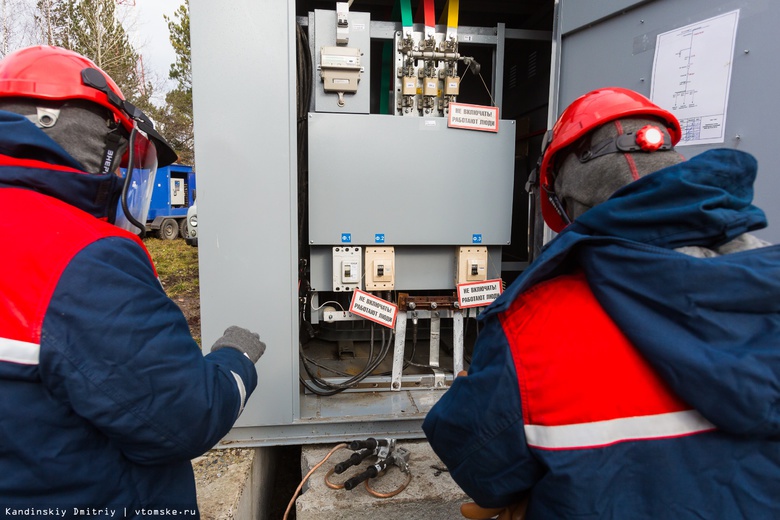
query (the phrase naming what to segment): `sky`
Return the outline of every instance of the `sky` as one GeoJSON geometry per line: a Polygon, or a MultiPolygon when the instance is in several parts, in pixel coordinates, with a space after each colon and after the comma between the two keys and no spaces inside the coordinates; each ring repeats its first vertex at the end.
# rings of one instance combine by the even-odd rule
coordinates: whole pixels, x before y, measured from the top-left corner
{"type": "MultiPolygon", "coordinates": [[[[175,54],[169,40],[169,32],[163,15],[173,18],[174,12],[183,4],[185,0],[135,0],[135,7],[129,7],[128,21],[135,28],[129,33],[134,45],[143,57],[144,68],[147,74],[153,73],[161,82],[160,88],[166,91],[174,86],[168,78],[169,67],[175,61],[175,54]]],[[[132,0],[125,3],[132,4],[132,0]]]]}

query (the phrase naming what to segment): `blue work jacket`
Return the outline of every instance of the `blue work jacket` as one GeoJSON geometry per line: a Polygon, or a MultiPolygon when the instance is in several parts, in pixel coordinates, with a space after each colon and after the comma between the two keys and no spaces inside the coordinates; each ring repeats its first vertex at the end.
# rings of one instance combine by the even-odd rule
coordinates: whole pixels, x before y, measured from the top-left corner
{"type": "Polygon", "coordinates": [[[433,448],[450,470],[453,478],[479,505],[498,508],[528,498],[527,520],[556,518],[633,519],[771,519],[780,514],[780,246],[771,246],[708,258],[696,258],[674,250],[686,246],[716,247],[767,225],[763,212],[751,204],[757,163],[748,153],[722,149],[708,152],[635,181],[577,219],[545,247],[540,256],[480,318],[482,325],[468,376],[458,378],[425,418],[423,428],[433,448]]]}
{"type": "Polygon", "coordinates": [[[229,431],[258,380],[253,362],[236,349],[226,348],[203,356],[179,307],[166,296],[148,252],[138,238],[105,221],[122,185],[114,175],[88,175],[66,152],[22,116],[0,111],[0,304],[0,514],[4,517],[40,517],[151,518],[173,515],[198,518],[194,478],[190,460],[211,448],[229,431]]]}

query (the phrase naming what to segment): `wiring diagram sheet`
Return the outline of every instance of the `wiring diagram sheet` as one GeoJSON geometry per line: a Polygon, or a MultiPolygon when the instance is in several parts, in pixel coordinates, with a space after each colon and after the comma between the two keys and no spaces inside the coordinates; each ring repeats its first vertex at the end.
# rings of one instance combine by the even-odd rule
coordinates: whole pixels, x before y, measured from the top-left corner
{"type": "Polygon", "coordinates": [[[739,9],[657,35],[650,97],[653,102],[671,111],[679,119],[682,129],[682,138],[679,145],[711,144],[724,142],[724,133],[739,9]]]}

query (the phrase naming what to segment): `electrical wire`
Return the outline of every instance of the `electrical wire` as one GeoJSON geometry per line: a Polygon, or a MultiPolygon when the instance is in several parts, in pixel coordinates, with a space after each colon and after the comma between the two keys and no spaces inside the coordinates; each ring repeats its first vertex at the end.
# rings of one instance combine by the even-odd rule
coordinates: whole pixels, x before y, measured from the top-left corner
{"type": "Polygon", "coordinates": [[[327,461],[335,452],[348,446],[347,443],[341,443],[332,448],[327,455],[308,472],[297,487],[288,505],[284,515],[283,520],[287,520],[289,514],[295,501],[303,486],[313,473],[327,461]]]}
{"type": "Polygon", "coordinates": [[[372,479],[367,479],[364,484],[368,493],[377,498],[389,498],[397,495],[403,491],[409,484],[411,482],[412,476],[411,472],[406,472],[407,478],[405,482],[399,486],[396,490],[389,492],[382,493],[375,490],[370,486],[369,481],[372,479]]]}
{"type": "MultiPolygon", "coordinates": [[[[407,477],[404,483],[394,490],[389,492],[379,492],[372,488],[369,483],[371,478],[365,480],[364,485],[368,493],[377,498],[390,498],[397,495],[407,488],[412,479],[411,472],[406,472],[407,477]]],[[[335,467],[329,470],[324,477],[324,481],[327,487],[331,489],[338,490],[345,488],[345,484],[332,482],[329,477],[333,475],[335,471],[335,467]]]]}
{"type": "Polygon", "coordinates": [[[338,302],[334,300],[330,300],[325,302],[321,305],[315,308],[312,303],[312,309],[313,311],[317,311],[321,309],[329,303],[335,304],[336,305],[340,308],[342,312],[346,312],[343,306],[338,302]]]}
{"type": "MultiPolygon", "coordinates": [[[[305,366],[307,373],[312,377],[312,381],[319,386],[327,390],[345,390],[353,387],[364,379],[373,372],[376,368],[386,357],[389,351],[389,346],[391,342],[383,343],[379,356],[372,360],[373,356],[373,340],[370,345],[372,349],[366,367],[360,373],[341,383],[334,383],[323,380],[315,375],[305,366]]],[[[392,340],[392,334],[389,339],[392,340]]]]}
{"type": "Polygon", "coordinates": [[[301,355],[305,361],[313,365],[337,375],[344,377],[350,377],[353,375],[348,373],[325,365],[309,357],[302,353],[301,355]]]}
{"type": "Polygon", "coordinates": [[[374,358],[374,349],[373,326],[370,344],[371,349],[365,366],[361,372],[346,380],[340,383],[329,382],[315,374],[307,362],[302,352],[299,352],[299,358],[301,359],[303,367],[310,380],[305,380],[303,377],[299,378],[304,387],[313,393],[323,396],[327,396],[334,395],[343,391],[354,387],[367,377],[386,359],[393,341],[394,333],[389,334],[386,343],[384,338],[385,334],[384,329],[382,332],[382,345],[378,355],[374,358]]]}
{"type": "MultiPolygon", "coordinates": [[[[481,73],[481,72],[476,71],[472,74],[478,75],[484,87],[490,98],[491,102],[491,106],[496,106],[496,104],[491,91],[488,87],[481,73]]],[[[460,78],[461,84],[465,78],[466,74],[471,68],[468,64],[464,70],[463,74],[460,78]]],[[[466,58],[469,59],[474,59],[472,58],[466,58]]]]}
{"type": "Polygon", "coordinates": [[[308,245],[306,229],[308,199],[307,201],[308,187],[307,156],[308,146],[308,113],[313,87],[313,71],[312,58],[306,33],[300,24],[296,22],[296,58],[297,128],[298,197],[298,220],[299,242],[299,254],[304,257],[305,249],[308,245]]]}
{"type": "Polygon", "coordinates": [[[491,106],[496,106],[496,104],[491,91],[490,90],[487,86],[485,81],[480,71],[478,74],[491,100],[491,106]]]}
{"type": "Polygon", "coordinates": [[[335,466],[329,470],[324,477],[324,481],[327,487],[335,490],[344,489],[345,485],[344,483],[335,483],[330,481],[328,477],[332,476],[335,471],[335,466]]]}

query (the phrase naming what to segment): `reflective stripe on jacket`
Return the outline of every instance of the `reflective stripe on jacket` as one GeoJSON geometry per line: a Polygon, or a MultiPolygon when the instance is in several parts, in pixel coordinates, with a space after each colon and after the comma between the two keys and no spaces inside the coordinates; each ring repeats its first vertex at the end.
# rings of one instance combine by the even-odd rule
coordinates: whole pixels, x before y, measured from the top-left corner
{"type": "Polygon", "coordinates": [[[458,377],[427,415],[422,427],[432,447],[464,491],[482,507],[501,507],[529,498],[526,520],[557,518],[598,519],[774,519],[780,509],[780,335],[780,245],[703,258],[689,256],[675,250],[687,247],[714,249],[767,225],[764,213],[750,202],[758,164],[750,155],[734,150],[713,150],[636,180],[578,218],[544,248],[541,255],[480,317],[481,324],[467,377],[458,377]]]}
{"type": "Polygon", "coordinates": [[[29,507],[93,508],[116,507],[132,518],[136,508],[153,507],[176,509],[198,517],[194,480],[190,460],[208,450],[228,432],[257,383],[255,366],[240,351],[228,348],[203,356],[179,307],[165,295],[145,246],[139,239],[71,205],[43,193],[67,187],[70,199],[85,198],[87,206],[94,205],[97,192],[80,188],[79,175],[87,187],[92,179],[68,168],[42,169],[40,163],[3,158],[0,162],[0,238],[6,246],[0,254],[0,417],[0,505],[14,509],[29,507]]]}
{"type": "Polygon", "coordinates": [[[582,272],[543,282],[519,296],[500,317],[512,353],[523,407],[524,429],[529,446],[541,449],[563,449],[594,448],[624,441],[668,438],[713,430],[714,426],[676,396],[638,353],[594,298],[582,272]]]}

